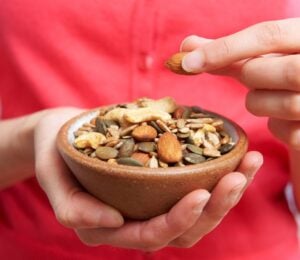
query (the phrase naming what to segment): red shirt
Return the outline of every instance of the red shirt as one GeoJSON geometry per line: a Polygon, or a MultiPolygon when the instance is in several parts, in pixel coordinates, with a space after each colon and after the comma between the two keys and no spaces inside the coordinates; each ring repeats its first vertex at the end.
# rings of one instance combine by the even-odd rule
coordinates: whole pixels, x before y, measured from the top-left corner
{"type": "Polygon", "coordinates": [[[0,192],[0,259],[155,259],[266,260],[299,259],[295,223],[288,209],[283,192],[288,177],[288,163],[286,150],[268,133],[265,118],[256,118],[246,111],[244,104],[246,89],[232,79],[207,75],[190,77],[174,75],[163,67],[164,60],[178,50],[181,40],[190,33],[210,38],[215,38],[235,32],[247,26],[265,20],[285,18],[296,15],[299,2],[282,0],[248,1],[204,1],[188,0],[182,1],[144,0],[111,1],[57,0],[36,1],[32,0],[0,0],[0,83],[3,117],[7,118],[24,114],[48,107],[65,106],[94,107],[105,104],[129,101],[144,96],[155,98],[172,95],[180,103],[198,105],[231,118],[241,125],[250,137],[250,150],[259,150],[264,154],[265,164],[237,207],[233,209],[219,226],[191,249],[167,248],[151,254],[105,246],[90,248],[81,243],[72,230],[63,227],[56,220],[46,197],[33,178],[0,192]]]}

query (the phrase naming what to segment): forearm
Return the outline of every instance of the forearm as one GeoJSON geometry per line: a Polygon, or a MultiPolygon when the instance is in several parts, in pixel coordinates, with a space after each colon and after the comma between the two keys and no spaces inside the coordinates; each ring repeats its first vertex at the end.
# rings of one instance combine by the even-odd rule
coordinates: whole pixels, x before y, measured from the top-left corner
{"type": "Polygon", "coordinates": [[[2,139],[0,143],[0,190],[32,176],[34,173],[34,130],[36,125],[40,119],[47,111],[42,111],[33,114],[13,119],[0,121],[0,131],[2,139]]]}
{"type": "Polygon", "coordinates": [[[298,208],[299,210],[300,208],[300,151],[295,150],[291,149],[290,152],[290,156],[291,174],[291,180],[293,187],[295,197],[298,208]]]}

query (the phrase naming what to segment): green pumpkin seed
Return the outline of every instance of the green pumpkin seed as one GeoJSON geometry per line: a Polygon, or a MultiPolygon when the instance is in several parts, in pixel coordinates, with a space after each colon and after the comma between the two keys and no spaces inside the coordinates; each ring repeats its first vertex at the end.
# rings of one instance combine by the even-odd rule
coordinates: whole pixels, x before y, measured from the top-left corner
{"type": "Polygon", "coordinates": [[[203,156],[199,154],[192,153],[188,153],[184,155],[184,160],[189,163],[194,164],[202,163],[202,162],[206,161],[206,158],[203,156]]]}
{"type": "Polygon", "coordinates": [[[143,165],[142,163],[137,160],[134,159],[129,157],[122,157],[124,158],[119,158],[116,160],[118,164],[133,166],[142,167],[143,165]]]}
{"type": "Polygon", "coordinates": [[[189,144],[187,144],[187,149],[193,153],[201,155],[203,154],[203,149],[195,145],[189,144]]]}
{"type": "Polygon", "coordinates": [[[123,144],[120,148],[119,150],[119,154],[118,156],[119,158],[124,157],[130,157],[134,151],[135,143],[133,139],[132,138],[130,139],[125,139],[123,140],[123,144]]]}
{"type": "Polygon", "coordinates": [[[232,149],[234,145],[228,143],[223,145],[222,145],[219,150],[220,150],[221,154],[223,154],[228,153],[231,149],[232,151],[232,149]]]}
{"type": "Polygon", "coordinates": [[[153,152],[156,150],[156,146],[154,142],[141,142],[139,143],[138,144],[138,150],[144,152],[148,153],[153,152]]]}
{"type": "Polygon", "coordinates": [[[103,160],[106,160],[116,158],[118,154],[118,150],[114,148],[111,147],[101,146],[96,149],[96,153],[97,157],[103,160]]]}
{"type": "Polygon", "coordinates": [[[105,123],[104,120],[100,119],[101,118],[96,118],[96,131],[105,135],[106,135],[107,128],[105,123]]]}

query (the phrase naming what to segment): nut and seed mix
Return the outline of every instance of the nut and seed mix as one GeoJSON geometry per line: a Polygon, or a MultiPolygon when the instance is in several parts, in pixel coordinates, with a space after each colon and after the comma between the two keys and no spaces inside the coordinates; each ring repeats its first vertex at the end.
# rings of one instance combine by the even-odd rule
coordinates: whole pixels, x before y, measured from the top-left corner
{"type": "Polygon", "coordinates": [[[159,100],[154,100],[146,98],[142,98],[130,103],[117,105],[100,110],[98,115],[89,122],[84,124],[74,132],[74,147],[87,156],[101,160],[113,164],[120,164],[134,166],[156,168],[164,168],[176,166],[182,167],[186,165],[197,164],[217,158],[229,152],[235,145],[230,135],[225,131],[223,120],[207,113],[197,106],[179,106],[171,97],[166,97],[159,100]]]}

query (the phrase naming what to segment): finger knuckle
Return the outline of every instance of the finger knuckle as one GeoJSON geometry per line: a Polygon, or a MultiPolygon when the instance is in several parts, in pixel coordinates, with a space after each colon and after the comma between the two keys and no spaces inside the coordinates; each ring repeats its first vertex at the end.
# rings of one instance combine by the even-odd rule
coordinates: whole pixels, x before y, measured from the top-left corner
{"type": "Polygon", "coordinates": [[[276,48],[280,47],[282,45],[283,33],[284,35],[283,30],[279,23],[277,22],[265,22],[258,25],[259,27],[257,31],[257,39],[259,43],[265,46],[276,48]]]}
{"type": "MultiPolygon", "coordinates": [[[[231,48],[229,43],[227,39],[221,39],[220,41],[219,48],[217,50],[217,54],[216,58],[219,60],[225,60],[229,57],[231,56],[231,48]]],[[[208,65],[212,66],[217,62],[213,59],[207,59],[206,62],[208,65]]]]}
{"type": "Polygon", "coordinates": [[[197,242],[198,241],[193,241],[191,238],[183,236],[184,237],[180,237],[175,240],[173,244],[175,247],[184,248],[190,248],[194,246],[197,242]]]}
{"type": "Polygon", "coordinates": [[[69,227],[76,227],[76,222],[77,222],[74,217],[74,215],[70,209],[62,207],[58,207],[56,210],[56,218],[58,222],[64,226],[69,227]]]}
{"type": "Polygon", "coordinates": [[[289,116],[289,117],[296,118],[300,118],[300,94],[295,94],[291,96],[283,101],[283,103],[284,109],[289,116]]]}
{"type": "Polygon", "coordinates": [[[220,51],[219,49],[221,55],[224,57],[226,57],[230,56],[231,52],[230,49],[230,43],[229,45],[228,40],[224,39],[222,39],[220,47],[220,51]]]}
{"type": "Polygon", "coordinates": [[[142,245],[142,250],[147,251],[155,251],[164,246],[167,243],[165,243],[157,236],[155,236],[155,234],[151,232],[145,231],[142,228],[141,231],[139,235],[140,236],[139,241],[140,239],[142,245]]]}
{"type": "Polygon", "coordinates": [[[292,58],[290,62],[289,62],[285,68],[285,71],[286,81],[288,84],[290,86],[295,89],[295,90],[300,91],[300,59],[298,56],[297,58],[293,57],[292,58]]]}
{"type": "Polygon", "coordinates": [[[220,61],[226,61],[231,56],[232,52],[231,43],[230,45],[229,39],[225,38],[221,38],[223,39],[216,40],[217,46],[213,51],[207,46],[203,46],[202,51],[202,52],[204,56],[203,60],[204,64],[203,67],[207,67],[211,70],[213,70],[219,66],[220,61]]]}
{"type": "Polygon", "coordinates": [[[101,245],[102,244],[93,237],[95,236],[92,236],[90,232],[88,230],[84,232],[77,232],[77,235],[80,241],[85,245],[91,247],[93,247],[101,245]]]}
{"type": "Polygon", "coordinates": [[[210,213],[210,220],[215,223],[217,224],[227,215],[228,211],[227,207],[228,208],[231,206],[226,205],[225,207],[227,208],[222,211],[216,211],[212,213],[210,213]]]}

